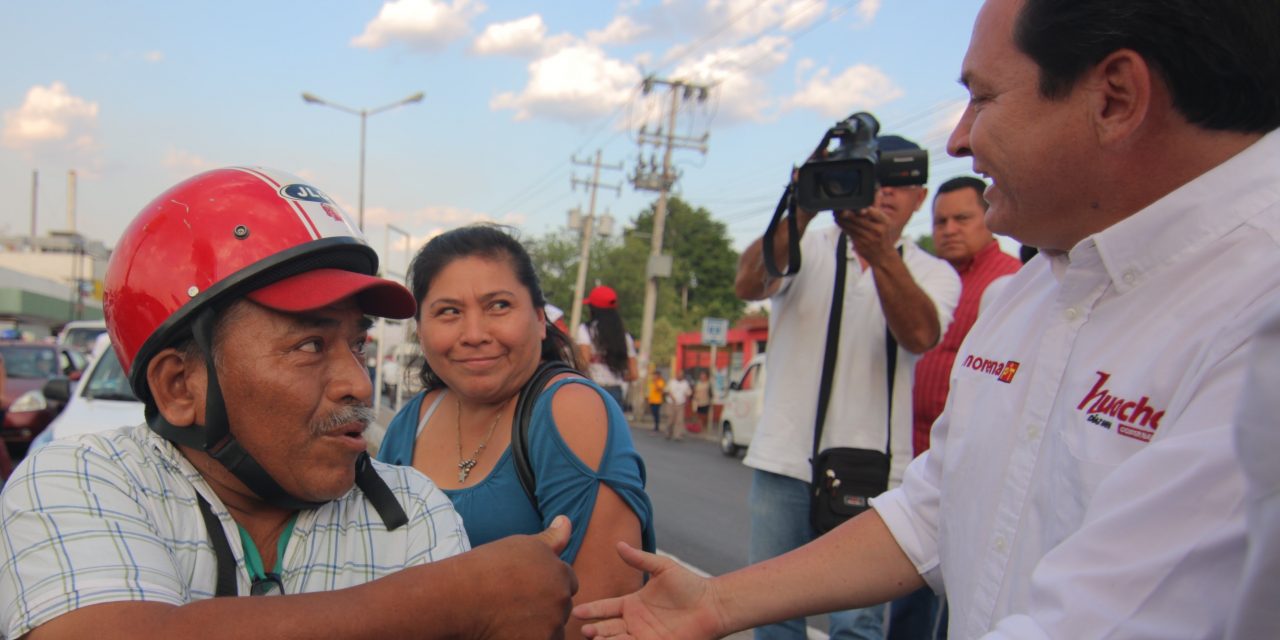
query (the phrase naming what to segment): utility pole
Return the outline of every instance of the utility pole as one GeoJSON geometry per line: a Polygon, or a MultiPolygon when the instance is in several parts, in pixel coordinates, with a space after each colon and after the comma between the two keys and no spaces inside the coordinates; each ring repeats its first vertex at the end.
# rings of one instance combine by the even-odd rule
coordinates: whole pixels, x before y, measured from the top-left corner
{"type": "Polygon", "coordinates": [[[32,174],[31,191],[30,226],[29,235],[30,233],[30,250],[34,252],[36,244],[37,222],[38,198],[38,170],[33,170],[32,174]]]}
{"type": "MultiPolygon", "coordinates": [[[[641,157],[632,180],[636,189],[659,191],[659,197],[656,205],[651,238],[651,250],[646,270],[645,291],[640,351],[638,361],[640,376],[647,376],[651,357],[657,294],[657,279],[671,274],[671,258],[662,255],[663,236],[669,191],[678,177],[671,167],[672,154],[675,148],[691,149],[706,154],[708,134],[697,137],[677,136],[675,132],[678,107],[682,99],[705,102],[710,87],[679,80],[668,80],[649,77],[643,81],[643,93],[647,95],[656,85],[667,86],[670,98],[665,129],[660,125],[655,133],[649,133],[642,125],[638,137],[638,143],[665,147],[660,173],[652,156],[647,171],[641,157]]],[[[637,384],[634,388],[643,388],[644,384],[637,384]]]]}
{"type": "MultiPolygon", "coordinates": [[[[569,227],[581,231],[580,250],[580,258],[571,308],[570,321],[568,325],[570,336],[574,336],[581,321],[582,301],[585,291],[585,283],[590,253],[590,247],[593,237],[597,191],[601,187],[613,190],[620,196],[621,184],[614,185],[600,184],[599,179],[601,168],[619,171],[624,170],[622,165],[602,165],[602,152],[598,149],[595,155],[594,163],[570,157],[573,164],[581,166],[593,166],[593,174],[590,181],[579,179],[575,176],[571,177],[571,189],[580,184],[589,188],[590,193],[588,214],[577,221],[571,211],[569,227]]],[[[606,215],[602,217],[600,233],[607,236],[611,231],[612,219],[606,215]]]]}

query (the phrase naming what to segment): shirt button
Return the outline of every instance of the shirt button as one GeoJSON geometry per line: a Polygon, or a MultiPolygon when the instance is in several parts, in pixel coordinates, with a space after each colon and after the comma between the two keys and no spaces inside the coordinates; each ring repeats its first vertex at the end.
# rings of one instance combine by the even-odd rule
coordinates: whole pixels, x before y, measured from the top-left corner
{"type": "Polygon", "coordinates": [[[1006,544],[1004,537],[997,537],[994,542],[994,546],[996,550],[1001,552],[1005,550],[1006,544]]]}
{"type": "Polygon", "coordinates": [[[1069,321],[1074,321],[1079,315],[1079,311],[1074,307],[1067,309],[1064,313],[1064,317],[1069,321]]]}
{"type": "Polygon", "coordinates": [[[1027,433],[1028,439],[1033,440],[1033,441],[1039,438],[1040,434],[1040,428],[1036,425],[1030,425],[1027,429],[1027,433]]]}
{"type": "Polygon", "coordinates": [[[1132,271],[1126,271],[1122,276],[1122,280],[1127,284],[1133,284],[1136,279],[1136,274],[1132,271]]]}

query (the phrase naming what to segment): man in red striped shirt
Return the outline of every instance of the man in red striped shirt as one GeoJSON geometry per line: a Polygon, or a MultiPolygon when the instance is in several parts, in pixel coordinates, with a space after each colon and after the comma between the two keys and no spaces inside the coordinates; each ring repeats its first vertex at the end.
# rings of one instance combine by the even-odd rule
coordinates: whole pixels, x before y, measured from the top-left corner
{"type": "Polygon", "coordinates": [[[933,237],[936,255],[949,262],[961,278],[962,290],[953,320],[940,343],[922,356],[916,367],[913,394],[913,455],[919,455],[929,448],[929,435],[933,423],[943,409],[949,388],[949,374],[961,344],[976,320],[982,295],[991,282],[1002,276],[1016,272],[1021,265],[1018,259],[1001,251],[999,244],[987,227],[984,219],[987,203],[982,197],[987,184],[977,177],[963,176],[949,180],[940,186],[933,204],[933,237]]]}

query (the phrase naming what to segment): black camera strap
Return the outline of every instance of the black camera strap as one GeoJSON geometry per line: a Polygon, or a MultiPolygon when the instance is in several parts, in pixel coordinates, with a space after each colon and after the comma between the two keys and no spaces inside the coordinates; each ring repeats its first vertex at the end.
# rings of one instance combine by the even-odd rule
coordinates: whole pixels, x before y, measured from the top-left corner
{"type": "Polygon", "coordinates": [[[767,273],[770,277],[779,278],[793,275],[799,271],[801,266],[801,254],[799,244],[800,236],[796,215],[795,183],[793,179],[786,187],[779,201],[772,218],[762,238],[762,249],[764,265],[767,273]],[[788,227],[788,268],[785,274],[778,269],[774,254],[774,240],[778,225],[785,215],[788,227]]]}
{"type": "MultiPolygon", "coordinates": [[[[847,235],[841,233],[837,244],[835,282],[831,305],[819,391],[812,450],[811,465],[817,460],[820,449],[820,442],[832,388],[843,309],[843,302],[846,285],[848,263],[847,248],[847,235]]],[[[891,438],[894,382],[897,359],[897,343],[886,320],[886,370],[887,378],[886,437],[885,453],[891,460],[891,438]]],[[[897,252],[902,256],[903,250],[900,245],[897,252]]]]}

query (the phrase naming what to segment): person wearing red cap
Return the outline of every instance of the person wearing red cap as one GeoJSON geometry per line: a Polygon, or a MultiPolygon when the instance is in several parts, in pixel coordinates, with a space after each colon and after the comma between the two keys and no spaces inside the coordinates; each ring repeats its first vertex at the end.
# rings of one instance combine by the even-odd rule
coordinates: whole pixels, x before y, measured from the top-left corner
{"type": "Polygon", "coordinates": [[[584,301],[588,309],[589,319],[577,328],[576,340],[581,357],[589,366],[588,372],[593,381],[602,386],[621,406],[625,406],[624,386],[637,379],[635,345],[617,310],[618,298],[614,288],[602,285],[593,288],[584,301]]]}
{"type": "Polygon", "coordinates": [[[555,556],[567,541],[570,526],[563,520],[538,536],[514,537],[472,552],[460,519],[447,498],[420,472],[370,460],[363,432],[373,419],[371,383],[362,361],[371,316],[406,318],[417,306],[405,287],[377,277],[377,256],[351,221],[323,192],[294,176],[262,168],[225,168],[198,175],[170,189],[148,204],[125,231],[112,254],[104,282],[104,312],[116,353],[145,409],[146,425],[48,444],[20,464],[0,495],[0,637],[190,637],[253,630],[274,637],[549,637],[560,631],[574,586],[571,570],[555,556]],[[523,607],[492,607],[519,594],[523,607]],[[281,595],[271,599],[224,597],[237,596],[281,595]]]}

